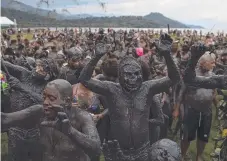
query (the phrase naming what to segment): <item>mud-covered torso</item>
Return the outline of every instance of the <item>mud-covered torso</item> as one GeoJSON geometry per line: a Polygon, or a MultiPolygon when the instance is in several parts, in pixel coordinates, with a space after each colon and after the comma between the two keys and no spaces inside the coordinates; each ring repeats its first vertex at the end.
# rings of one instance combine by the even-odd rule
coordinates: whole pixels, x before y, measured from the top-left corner
{"type": "Polygon", "coordinates": [[[107,98],[109,102],[109,106],[113,106],[109,108],[110,118],[110,137],[111,139],[115,139],[119,141],[120,145],[124,150],[132,148],[137,149],[149,141],[149,126],[148,122],[149,116],[150,111],[148,106],[152,100],[146,100],[148,92],[147,87],[143,86],[138,90],[134,96],[128,96],[123,92],[121,86],[117,85],[111,89],[114,94],[111,98],[107,98]]]}
{"type": "MultiPolygon", "coordinates": [[[[213,89],[209,89],[199,88],[191,87],[189,86],[187,90],[187,92],[185,100],[186,105],[188,105],[192,108],[193,108],[199,112],[210,113],[212,109],[211,110],[212,103],[214,96],[214,91],[213,89]]],[[[196,72],[197,76],[201,76],[202,75],[200,71],[198,69],[196,72]]],[[[214,74],[210,72],[211,73],[207,73],[204,75],[202,76],[207,76],[205,77],[211,76],[214,74]]]]}
{"type": "Polygon", "coordinates": [[[43,149],[44,155],[43,161],[89,161],[88,157],[86,156],[82,150],[77,147],[76,146],[67,136],[60,132],[52,128],[42,128],[41,131],[41,142],[43,149]]]}
{"type": "MultiPolygon", "coordinates": [[[[47,127],[41,127],[41,144],[43,148],[44,156],[43,161],[90,161],[89,157],[84,153],[82,149],[77,146],[76,145],[70,138],[61,132],[53,128],[47,127]]],[[[72,114],[73,115],[69,114],[69,118],[74,128],[81,132],[82,132],[82,127],[78,120],[75,118],[78,116],[72,113],[72,114]]]]}

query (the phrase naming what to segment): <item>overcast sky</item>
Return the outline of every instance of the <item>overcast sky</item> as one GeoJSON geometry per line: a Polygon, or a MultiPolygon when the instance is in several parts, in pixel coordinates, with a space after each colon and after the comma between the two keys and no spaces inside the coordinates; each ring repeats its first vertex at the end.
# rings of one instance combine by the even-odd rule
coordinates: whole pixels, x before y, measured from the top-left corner
{"type": "MultiPolygon", "coordinates": [[[[142,16],[150,13],[151,12],[160,12],[166,16],[182,22],[184,23],[202,25],[207,28],[211,28],[215,25],[214,29],[227,29],[227,18],[226,14],[227,6],[227,0],[49,0],[51,3],[51,8],[57,9],[59,12],[64,8],[68,10],[72,14],[84,14],[82,13],[91,14],[105,14],[118,16],[121,15],[140,15],[142,16]],[[103,2],[106,3],[106,13],[100,5],[99,2],[103,2]]],[[[36,7],[36,3],[40,0],[19,0],[22,2],[36,7]]],[[[44,8],[46,7],[43,3],[42,7],[44,8]]]]}

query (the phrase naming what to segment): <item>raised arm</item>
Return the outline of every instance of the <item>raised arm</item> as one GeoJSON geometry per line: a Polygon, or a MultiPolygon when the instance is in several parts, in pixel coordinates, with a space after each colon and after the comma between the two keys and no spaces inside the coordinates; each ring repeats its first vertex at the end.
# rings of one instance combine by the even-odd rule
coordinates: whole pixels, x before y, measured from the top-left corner
{"type": "Polygon", "coordinates": [[[2,63],[1,66],[3,71],[7,73],[8,72],[4,70],[8,70],[9,74],[19,79],[19,81],[22,75],[22,73],[30,73],[30,71],[25,68],[22,67],[17,65],[12,64],[9,62],[2,60],[1,63],[2,63]]]}
{"type": "Polygon", "coordinates": [[[27,122],[28,121],[32,118],[33,119],[37,119],[38,121],[41,117],[43,113],[42,114],[43,109],[41,105],[36,105],[29,107],[26,109],[19,111],[11,113],[1,113],[1,121],[2,129],[7,129],[13,126],[18,126],[23,125],[23,122],[27,122]]]}
{"type": "Polygon", "coordinates": [[[37,93],[29,89],[25,88],[24,89],[21,83],[17,78],[10,76],[8,81],[11,88],[11,89],[18,90],[25,93],[29,100],[30,98],[32,101],[38,103],[36,104],[40,104],[43,100],[42,95],[41,93],[37,93]]]}
{"type": "Polygon", "coordinates": [[[188,63],[186,70],[185,70],[183,78],[185,82],[191,86],[202,88],[211,89],[219,88],[222,89],[227,89],[227,75],[218,75],[209,77],[197,76],[196,75],[195,69],[198,61],[203,54],[205,53],[206,49],[207,48],[203,45],[193,45],[191,48],[191,58],[188,63]]]}
{"type": "Polygon", "coordinates": [[[173,59],[170,53],[171,50],[172,40],[169,35],[165,35],[160,38],[160,43],[156,45],[159,51],[159,55],[160,53],[165,59],[167,67],[168,73],[168,77],[165,77],[161,79],[155,80],[151,80],[144,83],[147,83],[150,91],[153,94],[151,95],[155,94],[160,93],[165,91],[170,87],[180,81],[180,74],[176,64],[175,64],[173,59]]]}
{"type": "Polygon", "coordinates": [[[102,95],[106,95],[109,94],[109,88],[108,86],[110,83],[102,81],[96,80],[98,79],[93,79],[91,78],[94,70],[97,63],[103,55],[107,53],[107,48],[105,44],[97,44],[96,46],[95,55],[91,60],[83,69],[81,72],[79,79],[80,83],[81,83],[87,88],[94,92],[102,95]]]}

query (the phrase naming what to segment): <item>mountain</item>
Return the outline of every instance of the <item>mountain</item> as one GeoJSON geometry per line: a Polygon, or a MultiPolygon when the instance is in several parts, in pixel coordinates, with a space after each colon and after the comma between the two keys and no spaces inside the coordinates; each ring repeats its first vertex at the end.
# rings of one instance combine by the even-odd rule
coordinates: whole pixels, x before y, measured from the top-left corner
{"type": "Polygon", "coordinates": [[[196,27],[193,25],[187,25],[175,20],[169,18],[160,13],[153,12],[145,16],[122,16],[116,17],[111,15],[93,14],[97,16],[95,17],[91,16],[93,15],[85,14],[74,15],[70,14],[60,14],[53,10],[48,10],[37,8],[31,6],[15,0],[1,0],[2,15],[12,19],[16,19],[17,23],[25,27],[30,26],[28,27],[43,26],[52,26],[54,25],[60,27],[69,27],[74,26],[89,27],[111,27],[146,28],[166,28],[168,23],[170,26],[170,28],[187,28],[196,27]]]}
{"type": "Polygon", "coordinates": [[[41,16],[37,14],[28,14],[27,12],[11,9],[1,8],[2,16],[8,17],[10,20],[16,19],[18,24],[18,27],[54,27],[52,26],[60,27],[92,27],[114,27],[118,28],[122,27],[141,28],[153,28],[151,27],[158,28],[160,24],[153,23],[152,21],[143,19],[142,15],[141,17],[132,16],[111,17],[91,17],[78,19],[68,20],[60,20],[52,18],[45,16],[41,16]]]}
{"type": "Polygon", "coordinates": [[[37,14],[30,14],[27,12],[11,9],[1,8],[1,16],[3,16],[7,17],[12,20],[16,19],[17,21],[18,27],[31,27],[46,26],[46,24],[53,24],[51,23],[56,22],[56,19],[53,19],[46,16],[41,16],[37,14]]]}
{"type": "Polygon", "coordinates": [[[208,31],[212,32],[219,31],[217,30],[222,31],[224,30],[226,33],[227,31],[227,22],[219,20],[220,19],[214,18],[205,18],[203,19],[195,19],[192,23],[194,24],[201,25],[201,24],[205,26],[207,26],[205,27],[209,30],[208,31]]]}
{"type": "Polygon", "coordinates": [[[65,19],[71,20],[76,19],[80,19],[84,18],[93,17],[92,15],[86,14],[78,14],[74,15],[65,15],[65,19]]]}
{"type": "Polygon", "coordinates": [[[55,11],[40,9],[42,8],[36,8],[29,5],[27,5],[21,2],[13,0],[1,0],[1,7],[3,8],[12,9],[20,11],[26,12],[30,14],[36,14],[42,16],[51,16],[55,15],[54,16],[59,18],[63,18],[60,14],[53,12],[55,11]]]}
{"type": "Polygon", "coordinates": [[[14,0],[8,1],[10,0],[1,0],[1,7],[4,8],[17,10],[29,13],[30,14],[36,14],[41,16],[45,16],[55,18],[59,20],[66,19],[78,19],[82,18],[91,17],[91,15],[85,14],[72,15],[68,14],[60,14],[53,10],[47,10],[39,8],[36,8],[29,5],[27,5],[21,2],[14,0]]]}
{"type": "Polygon", "coordinates": [[[199,25],[186,25],[190,28],[199,29],[203,29],[205,28],[199,25]]]}
{"type": "Polygon", "coordinates": [[[165,27],[166,29],[167,25],[168,24],[169,24],[171,28],[188,28],[188,26],[182,23],[175,20],[173,20],[164,16],[163,14],[155,12],[151,12],[151,13],[143,17],[146,18],[144,19],[150,20],[156,23],[160,24],[161,27],[165,27]]]}

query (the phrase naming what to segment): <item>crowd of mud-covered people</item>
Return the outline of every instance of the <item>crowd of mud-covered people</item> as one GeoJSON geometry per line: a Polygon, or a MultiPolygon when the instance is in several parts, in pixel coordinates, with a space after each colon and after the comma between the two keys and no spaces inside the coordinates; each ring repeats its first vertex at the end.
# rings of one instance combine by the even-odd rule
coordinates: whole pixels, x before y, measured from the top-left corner
{"type": "Polygon", "coordinates": [[[76,29],[51,31],[47,29],[32,30],[28,29],[23,31],[5,30],[1,34],[1,131],[8,134],[8,155],[7,160],[12,161],[100,161],[100,156],[104,156],[105,161],[182,161],[188,159],[187,152],[191,141],[197,140],[197,150],[196,161],[203,161],[203,152],[209,139],[212,120],[212,113],[217,105],[216,95],[220,94],[227,86],[227,36],[222,33],[213,34],[209,33],[205,35],[201,32],[191,31],[169,31],[168,34],[151,30],[142,31],[134,30],[129,31],[109,29],[105,32],[102,28],[95,31],[76,29]],[[170,135],[175,136],[180,135],[177,143],[169,139],[170,135]],[[29,33],[34,36],[29,40],[22,36],[29,33]],[[172,130],[172,122],[177,119],[176,127],[172,130]],[[11,34],[17,34],[13,40],[11,34]]]}

